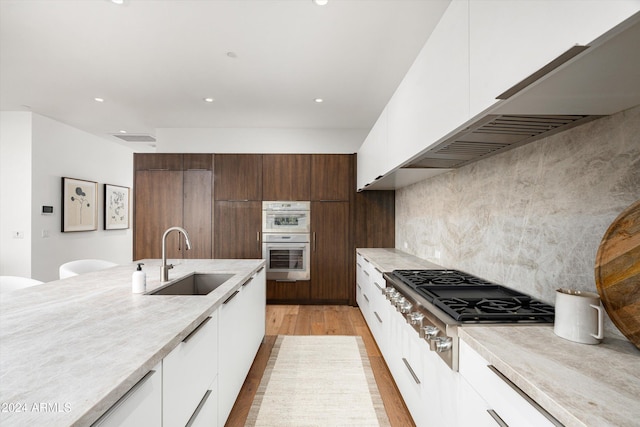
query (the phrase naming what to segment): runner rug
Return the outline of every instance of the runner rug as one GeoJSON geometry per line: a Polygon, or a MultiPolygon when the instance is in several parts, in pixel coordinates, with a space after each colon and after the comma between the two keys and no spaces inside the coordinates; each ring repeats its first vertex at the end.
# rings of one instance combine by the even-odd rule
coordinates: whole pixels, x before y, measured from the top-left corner
{"type": "Polygon", "coordinates": [[[362,337],[356,336],[281,336],[277,338],[264,374],[251,407],[246,426],[367,426],[390,426],[373,374],[362,337]]]}

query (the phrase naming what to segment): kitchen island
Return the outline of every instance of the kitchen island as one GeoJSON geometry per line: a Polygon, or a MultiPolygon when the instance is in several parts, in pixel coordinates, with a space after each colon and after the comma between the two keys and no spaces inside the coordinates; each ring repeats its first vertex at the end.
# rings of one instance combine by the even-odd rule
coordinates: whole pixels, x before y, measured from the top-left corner
{"type": "MultiPolygon", "coordinates": [[[[52,426],[90,425],[111,407],[252,277],[264,267],[264,260],[170,260],[176,267],[170,271],[170,281],[195,273],[226,273],[234,275],[208,295],[183,296],[132,294],[131,277],[136,264],[125,265],[49,283],[4,295],[0,304],[0,424],[15,426],[47,425],[52,426]]],[[[147,278],[147,292],[160,287],[160,260],[143,260],[147,278]]]]}

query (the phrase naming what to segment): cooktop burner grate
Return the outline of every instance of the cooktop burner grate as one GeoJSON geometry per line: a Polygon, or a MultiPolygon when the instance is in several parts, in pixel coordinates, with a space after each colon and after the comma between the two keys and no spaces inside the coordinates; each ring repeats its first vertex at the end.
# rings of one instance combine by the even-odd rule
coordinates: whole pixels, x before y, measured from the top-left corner
{"type": "Polygon", "coordinates": [[[416,286],[429,284],[438,285],[460,285],[469,284],[482,285],[493,284],[491,282],[464,272],[455,270],[395,270],[393,273],[398,279],[411,286],[416,286]]]}
{"type": "Polygon", "coordinates": [[[433,301],[435,305],[456,320],[465,322],[482,321],[495,321],[530,322],[543,323],[552,322],[554,317],[554,311],[553,307],[539,301],[533,300],[529,297],[525,296],[524,298],[513,297],[496,299],[482,298],[460,299],[462,298],[438,298],[433,301]]]}

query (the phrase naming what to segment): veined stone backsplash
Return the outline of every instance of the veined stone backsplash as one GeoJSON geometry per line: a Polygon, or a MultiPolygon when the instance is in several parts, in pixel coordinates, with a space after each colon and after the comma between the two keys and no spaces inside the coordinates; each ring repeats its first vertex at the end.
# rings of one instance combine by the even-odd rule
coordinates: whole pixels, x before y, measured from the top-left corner
{"type": "MultiPolygon", "coordinates": [[[[627,207],[640,198],[640,105],[623,112],[603,118],[415,184],[396,191],[396,248],[449,268],[459,269],[516,289],[555,305],[555,290],[560,287],[597,292],[594,275],[595,258],[600,242],[611,222],[627,207]]],[[[608,318],[604,333],[623,336],[608,318]]]]}

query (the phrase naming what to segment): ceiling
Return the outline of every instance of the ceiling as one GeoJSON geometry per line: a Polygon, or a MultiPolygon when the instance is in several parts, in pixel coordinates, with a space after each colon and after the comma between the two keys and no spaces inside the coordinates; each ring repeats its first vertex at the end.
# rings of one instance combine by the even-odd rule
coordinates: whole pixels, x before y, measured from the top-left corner
{"type": "Polygon", "coordinates": [[[326,6],[319,6],[310,0],[125,0],[122,6],[107,0],[0,0],[0,109],[7,111],[33,111],[115,142],[122,142],[112,135],[122,132],[154,135],[157,128],[207,128],[211,127],[369,129],[376,120],[448,5],[449,0],[330,0],[326,6]],[[210,103],[203,101],[207,96],[216,99],[210,103]]]}

